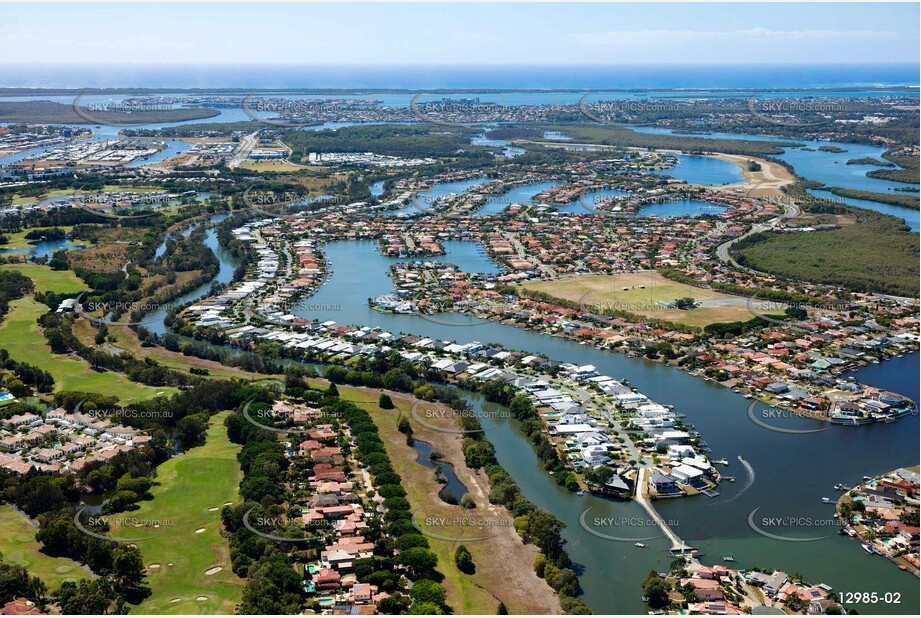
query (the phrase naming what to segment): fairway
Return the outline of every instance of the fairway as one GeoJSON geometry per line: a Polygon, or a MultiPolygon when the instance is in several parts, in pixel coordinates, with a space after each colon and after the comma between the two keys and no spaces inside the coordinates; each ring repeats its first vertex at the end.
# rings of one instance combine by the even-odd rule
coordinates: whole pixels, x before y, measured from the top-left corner
{"type": "Polygon", "coordinates": [[[177,390],[167,387],[153,387],[130,381],[126,376],[112,372],[96,372],[87,363],[73,356],[53,354],[36,320],[47,311],[48,307],[29,297],[11,302],[8,313],[0,324],[0,347],[8,349],[11,359],[38,367],[51,373],[55,380],[55,390],[69,390],[100,393],[116,396],[122,404],[148,399],[160,394],[172,395],[177,390]]]}
{"type": "Polygon", "coordinates": [[[31,576],[38,576],[47,586],[49,591],[53,592],[65,581],[78,581],[84,578],[92,578],[90,574],[70,559],[64,558],[52,557],[40,552],[41,544],[35,540],[35,530],[27,519],[10,505],[4,504],[0,506],[0,552],[4,563],[26,567],[31,576]]]}
{"type": "Polygon", "coordinates": [[[141,528],[112,525],[109,535],[115,538],[151,537],[136,543],[148,568],[148,581],[153,593],[132,611],[139,614],[232,614],[240,601],[245,580],[231,572],[228,542],[221,534],[222,528],[220,509],[225,503],[238,501],[238,488],[242,475],[236,457],[240,447],[229,442],[224,424],[227,412],[212,417],[205,445],[169,460],[158,467],[157,485],[152,488],[153,500],[140,502],[141,509],[119,515],[140,520],[155,520],[164,523],[158,528],[147,527],[141,528]],[[222,570],[207,576],[206,571],[218,567],[222,570]]]}
{"type": "Polygon", "coordinates": [[[747,299],[668,280],[655,270],[611,275],[594,275],[528,283],[523,286],[527,290],[539,291],[555,297],[577,303],[588,309],[605,313],[612,311],[624,311],[657,320],[663,320],[698,327],[720,322],[747,321],[756,316],[748,309],[747,299]],[[664,307],[658,303],[669,303],[684,297],[691,297],[703,305],[689,310],[664,307]]]}
{"type": "Polygon", "coordinates": [[[0,264],[0,270],[17,271],[30,278],[35,286],[35,291],[44,292],[52,291],[63,294],[76,293],[86,289],[85,283],[70,270],[56,271],[47,266],[36,264],[0,264]]]}

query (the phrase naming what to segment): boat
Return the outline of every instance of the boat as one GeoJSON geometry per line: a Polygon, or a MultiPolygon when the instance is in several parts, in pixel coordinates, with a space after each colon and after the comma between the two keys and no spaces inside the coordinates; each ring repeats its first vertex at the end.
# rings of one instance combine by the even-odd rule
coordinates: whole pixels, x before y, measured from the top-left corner
{"type": "Polygon", "coordinates": [[[586,493],[584,489],[581,489],[576,492],[576,495],[582,496],[583,495],[586,493]]]}
{"type": "Polygon", "coordinates": [[[866,544],[861,544],[861,545],[866,552],[870,554],[874,554],[876,553],[872,547],[870,545],[866,544]]]}
{"type": "Polygon", "coordinates": [[[713,463],[722,465],[727,466],[729,465],[727,460],[725,459],[718,459],[720,460],[715,460],[713,463]]]}
{"type": "Polygon", "coordinates": [[[729,555],[722,556],[722,560],[728,562],[734,562],[734,558],[732,554],[727,554],[729,555]]]}
{"type": "Polygon", "coordinates": [[[634,544],[636,545],[635,546],[639,548],[645,548],[646,546],[644,543],[638,542],[634,544]]]}
{"type": "Polygon", "coordinates": [[[727,476],[722,478],[730,482],[735,482],[735,478],[732,476],[727,476]]]}
{"type": "Polygon", "coordinates": [[[823,497],[822,500],[823,503],[830,503],[831,501],[829,498],[825,497],[823,497]]]}

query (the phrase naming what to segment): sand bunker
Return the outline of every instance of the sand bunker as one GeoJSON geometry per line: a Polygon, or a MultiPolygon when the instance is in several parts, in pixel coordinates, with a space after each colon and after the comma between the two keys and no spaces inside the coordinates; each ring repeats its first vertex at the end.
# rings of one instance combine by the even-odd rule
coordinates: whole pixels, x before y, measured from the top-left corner
{"type": "Polygon", "coordinates": [[[169,602],[174,603],[178,603],[182,601],[182,599],[180,598],[174,598],[169,602]]]}
{"type": "Polygon", "coordinates": [[[200,596],[195,599],[198,601],[205,601],[209,598],[205,596],[200,596]]]}
{"type": "Polygon", "coordinates": [[[219,510],[219,507],[212,507],[207,510],[210,512],[214,512],[219,510]]]}
{"type": "Polygon", "coordinates": [[[160,568],[161,565],[158,563],[154,563],[150,565],[149,564],[148,569],[156,569],[160,568]]]}
{"type": "Polygon", "coordinates": [[[219,567],[213,567],[205,571],[205,575],[213,575],[222,570],[222,567],[218,566],[219,567]]]}
{"type": "Polygon", "coordinates": [[[206,529],[207,528],[200,528],[196,530],[195,529],[195,534],[199,534],[203,533],[206,529]]]}

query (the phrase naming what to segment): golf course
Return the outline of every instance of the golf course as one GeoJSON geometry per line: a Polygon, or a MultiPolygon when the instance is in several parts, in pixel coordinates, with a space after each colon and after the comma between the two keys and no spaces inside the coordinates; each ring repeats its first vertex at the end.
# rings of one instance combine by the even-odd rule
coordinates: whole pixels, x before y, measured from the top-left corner
{"type": "Polygon", "coordinates": [[[31,576],[37,576],[45,583],[49,591],[55,591],[65,581],[78,581],[92,576],[80,566],[68,558],[51,557],[40,551],[41,545],[35,538],[35,530],[27,518],[10,505],[2,504],[0,508],[0,554],[4,563],[25,567],[31,576]]]}
{"type": "Polygon", "coordinates": [[[148,573],[147,580],[153,593],[132,611],[138,614],[232,614],[241,597],[245,581],[231,572],[228,542],[221,534],[222,527],[220,511],[223,504],[238,501],[238,488],[242,475],[236,457],[239,447],[229,441],[224,423],[227,412],[212,417],[205,444],[169,460],[158,467],[154,486],[151,490],[154,499],[141,502],[138,510],[106,517],[112,523],[109,535],[114,538],[149,538],[135,543],[141,551],[148,573]],[[117,521],[118,517],[159,524],[136,527],[117,521]]]}

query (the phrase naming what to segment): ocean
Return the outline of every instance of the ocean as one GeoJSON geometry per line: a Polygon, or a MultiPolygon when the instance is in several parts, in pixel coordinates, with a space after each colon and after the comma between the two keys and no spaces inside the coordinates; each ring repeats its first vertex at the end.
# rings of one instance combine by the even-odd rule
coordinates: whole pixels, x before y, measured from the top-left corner
{"type": "Polygon", "coordinates": [[[896,86],[917,86],[919,82],[919,64],[759,65],[553,65],[549,66],[377,65],[102,65],[32,64],[28,65],[6,65],[0,73],[0,87],[73,88],[260,88],[403,89],[607,89],[755,88],[768,90],[782,88],[850,88],[896,86]]]}

